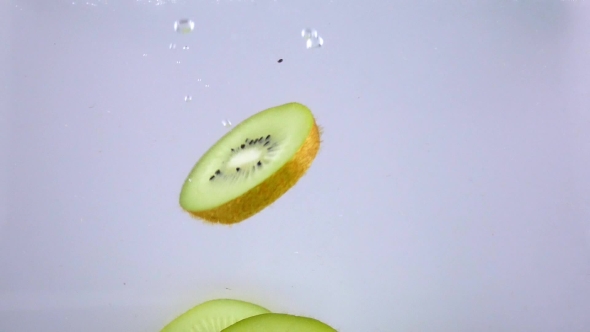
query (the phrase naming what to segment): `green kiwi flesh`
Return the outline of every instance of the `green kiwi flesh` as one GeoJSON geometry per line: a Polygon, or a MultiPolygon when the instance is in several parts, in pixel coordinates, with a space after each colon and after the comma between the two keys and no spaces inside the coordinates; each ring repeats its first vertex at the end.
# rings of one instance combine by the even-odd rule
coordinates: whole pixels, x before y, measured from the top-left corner
{"type": "Polygon", "coordinates": [[[205,302],[192,308],[172,321],[161,330],[161,332],[218,332],[235,323],[246,318],[260,314],[269,313],[269,310],[257,305],[243,301],[228,299],[219,299],[205,302]]]}
{"type": "Polygon", "coordinates": [[[272,313],[268,313],[250,317],[240,321],[226,328],[221,332],[336,332],[336,330],[329,326],[315,319],[287,314],[272,313]]]}
{"type": "Polygon", "coordinates": [[[258,212],[276,200],[298,181],[309,168],[319,149],[320,139],[319,129],[310,110],[300,103],[289,103],[262,111],[245,120],[224,136],[203,155],[190,172],[183,185],[180,196],[180,206],[194,217],[217,223],[230,224],[241,221],[258,212]]]}

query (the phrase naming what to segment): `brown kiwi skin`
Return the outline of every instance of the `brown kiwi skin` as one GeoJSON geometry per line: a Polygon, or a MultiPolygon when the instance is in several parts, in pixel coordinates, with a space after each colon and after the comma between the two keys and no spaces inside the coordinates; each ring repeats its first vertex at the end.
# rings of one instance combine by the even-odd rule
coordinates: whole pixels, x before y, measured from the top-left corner
{"type": "Polygon", "coordinates": [[[308,170],[316,156],[319,150],[321,141],[320,139],[322,128],[319,127],[314,118],[314,123],[309,134],[300,148],[293,157],[293,158],[266,180],[239,197],[215,208],[203,211],[187,211],[192,217],[212,223],[216,223],[228,225],[240,222],[256,214],[274,202],[296,184],[299,180],[308,170]]]}

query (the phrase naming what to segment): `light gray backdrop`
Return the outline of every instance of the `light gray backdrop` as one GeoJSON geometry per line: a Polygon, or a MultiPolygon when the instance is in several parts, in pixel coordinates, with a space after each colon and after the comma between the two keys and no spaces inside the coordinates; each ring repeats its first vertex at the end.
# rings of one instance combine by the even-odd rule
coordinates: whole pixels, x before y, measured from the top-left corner
{"type": "Polygon", "coordinates": [[[0,167],[0,331],[156,331],[182,312],[203,301],[224,296],[256,302],[272,310],[316,317],[343,331],[586,331],[590,330],[590,7],[586,1],[227,1],[109,1],[7,0],[0,5],[1,70],[0,167]],[[229,129],[220,124],[224,118],[235,124],[262,109],[293,101],[309,106],[324,129],[323,146],[309,173],[288,193],[268,209],[234,227],[211,226],[187,217],[178,206],[178,195],[185,176],[204,151],[229,129]],[[306,49],[299,32],[306,27],[317,29],[325,44],[320,49],[306,49]],[[175,19],[194,19],[194,32],[181,36],[172,29],[175,19]]]}

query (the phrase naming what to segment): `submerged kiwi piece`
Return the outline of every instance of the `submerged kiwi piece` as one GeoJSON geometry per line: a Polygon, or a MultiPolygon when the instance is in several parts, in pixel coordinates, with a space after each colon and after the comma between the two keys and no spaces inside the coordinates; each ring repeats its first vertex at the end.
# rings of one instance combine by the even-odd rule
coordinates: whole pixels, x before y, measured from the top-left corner
{"type": "Polygon", "coordinates": [[[272,203],[292,187],[306,172],[317,154],[320,144],[320,132],[311,111],[300,103],[289,103],[262,111],[245,120],[224,136],[203,155],[193,168],[185,181],[180,194],[180,206],[194,217],[215,223],[230,224],[239,222],[257,213],[272,203]]]}
{"type": "Polygon", "coordinates": [[[336,330],[326,324],[314,319],[310,318],[286,314],[270,313],[249,317],[225,328],[222,332],[336,332],[336,330]]]}
{"type": "Polygon", "coordinates": [[[160,332],[219,332],[231,325],[246,318],[260,314],[269,313],[269,310],[257,305],[243,301],[227,299],[221,299],[208,301],[194,307],[177,318],[164,327],[160,332]]]}

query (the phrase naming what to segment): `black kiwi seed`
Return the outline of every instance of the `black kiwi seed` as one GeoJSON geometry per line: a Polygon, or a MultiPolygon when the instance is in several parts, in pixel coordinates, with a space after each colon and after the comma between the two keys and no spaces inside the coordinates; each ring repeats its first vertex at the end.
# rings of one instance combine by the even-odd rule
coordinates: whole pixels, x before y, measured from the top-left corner
{"type": "Polygon", "coordinates": [[[269,141],[265,141],[267,142],[263,145],[266,146],[271,142],[269,141]]]}
{"type": "Polygon", "coordinates": [[[236,152],[235,151],[232,147],[231,150],[232,152],[236,152]]]}
{"type": "Polygon", "coordinates": [[[261,137],[257,140],[260,141],[261,141],[265,138],[263,137],[261,137]]]}
{"type": "Polygon", "coordinates": [[[236,170],[238,173],[240,171],[240,167],[237,167],[236,170]]]}
{"type": "Polygon", "coordinates": [[[242,144],[241,147],[243,150],[245,148],[245,144],[242,144]]]}
{"type": "Polygon", "coordinates": [[[221,174],[221,172],[219,169],[214,173],[217,175],[221,174]]]}
{"type": "Polygon", "coordinates": [[[249,138],[246,138],[245,141],[247,144],[249,140],[249,138]]]}
{"type": "Polygon", "coordinates": [[[259,162],[258,160],[257,165],[260,166],[262,165],[260,160],[259,162]]]}
{"type": "Polygon", "coordinates": [[[269,134],[266,138],[266,140],[269,140],[271,136],[269,134]]]}
{"type": "Polygon", "coordinates": [[[216,177],[214,176],[215,175],[211,176],[209,180],[211,181],[212,180],[216,177]]]}

